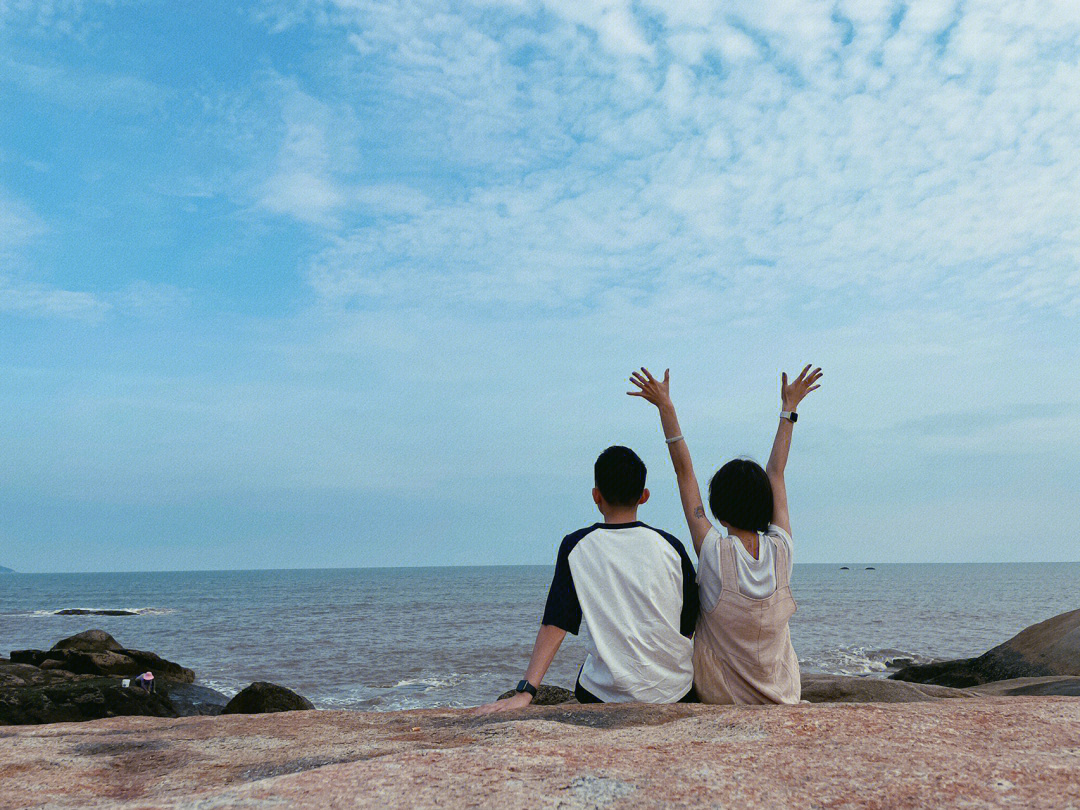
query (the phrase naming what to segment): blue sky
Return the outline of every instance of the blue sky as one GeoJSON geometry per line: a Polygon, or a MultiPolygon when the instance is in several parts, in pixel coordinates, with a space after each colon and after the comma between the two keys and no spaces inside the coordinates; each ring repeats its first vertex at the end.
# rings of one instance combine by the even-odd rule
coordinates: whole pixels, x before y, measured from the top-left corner
{"type": "Polygon", "coordinates": [[[765,459],[775,424],[779,372],[813,361],[826,369],[823,388],[804,404],[789,469],[793,522],[801,562],[1080,560],[1080,465],[1080,5],[1070,2],[728,2],[581,0],[199,3],[0,0],[0,564],[32,571],[518,563],[551,563],[561,535],[596,518],[589,498],[592,459],[612,442],[633,445],[648,463],[654,497],[641,516],[685,535],[655,411],[624,393],[631,368],[671,366],[676,401],[702,479],[734,454],[765,459]]]}

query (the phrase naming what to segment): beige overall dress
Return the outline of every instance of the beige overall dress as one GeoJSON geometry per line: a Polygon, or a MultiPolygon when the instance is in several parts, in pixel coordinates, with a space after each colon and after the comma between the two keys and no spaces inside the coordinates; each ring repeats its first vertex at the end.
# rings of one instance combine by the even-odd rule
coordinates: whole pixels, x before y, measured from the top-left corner
{"type": "Polygon", "coordinates": [[[741,541],[728,535],[720,539],[721,594],[713,611],[700,614],[694,640],[694,683],[700,701],[712,704],[794,704],[800,701],[801,685],[798,661],[791,642],[788,621],[797,609],[790,590],[788,549],[784,543],[775,543],[776,591],[765,599],[753,599],[738,592],[734,543],[741,541]]]}

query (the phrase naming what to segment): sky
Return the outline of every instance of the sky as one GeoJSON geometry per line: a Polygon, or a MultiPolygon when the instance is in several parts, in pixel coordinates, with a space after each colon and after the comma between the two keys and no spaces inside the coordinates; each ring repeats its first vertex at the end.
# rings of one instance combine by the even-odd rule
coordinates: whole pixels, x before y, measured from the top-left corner
{"type": "Polygon", "coordinates": [[[591,502],[592,461],[609,444],[631,445],[647,463],[652,497],[640,517],[687,538],[655,408],[625,394],[633,368],[671,369],[673,394],[702,484],[729,457],[767,458],[779,408],[779,374],[812,362],[824,368],[823,386],[801,406],[787,475],[797,562],[1080,561],[1080,5],[1072,0],[797,0],[370,0],[168,3],[163,0],[0,0],[0,563],[25,572],[552,563],[562,535],[600,519],[591,502]]]}

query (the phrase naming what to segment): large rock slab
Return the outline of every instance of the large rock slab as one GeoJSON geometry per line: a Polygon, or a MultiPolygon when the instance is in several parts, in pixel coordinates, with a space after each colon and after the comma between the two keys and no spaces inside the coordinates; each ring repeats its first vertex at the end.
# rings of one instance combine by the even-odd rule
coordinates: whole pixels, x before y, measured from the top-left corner
{"type": "Polygon", "coordinates": [[[804,673],[802,677],[802,699],[814,703],[901,703],[963,698],[969,699],[980,696],[972,691],[939,686],[917,684],[871,677],[848,676],[804,673]]]}
{"type": "Polygon", "coordinates": [[[1030,627],[979,657],[905,667],[889,677],[896,680],[961,688],[1008,679],[1051,676],[1080,676],[1080,609],[1062,614],[1030,627]]]}
{"type": "Polygon", "coordinates": [[[12,651],[10,658],[13,663],[27,664],[45,669],[63,670],[71,673],[101,676],[134,677],[146,671],[152,671],[157,679],[189,683],[194,682],[195,675],[192,670],[165,659],[152,652],[126,649],[103,630],[90,630],[57,642],[49,651],[33,650],[12,651]]]}
{"type": "Polygon", "coordinates": [[[314,712],[177,719],[117,718],[90,723],[0,729],[0,810],[31,806],[135,808],[430,808],[439,807],[608,809],[737,807],[743,810],[785,807],[867,808],[986,807],[1060,808],[1080,805],[1080,699],[1020,697],[891,704],[743,707],[688,705],[551,706],[485,717],[454,709],[392,713],[314,712]]]}

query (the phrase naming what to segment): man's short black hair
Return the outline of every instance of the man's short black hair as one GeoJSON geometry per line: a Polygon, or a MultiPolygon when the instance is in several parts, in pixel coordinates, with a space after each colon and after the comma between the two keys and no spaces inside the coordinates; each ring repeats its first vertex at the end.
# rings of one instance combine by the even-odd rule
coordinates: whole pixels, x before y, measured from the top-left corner
{"type": "Polygon", "coordinates": [[[633,506],[639,503],[645,487],[647,468],[635,452],[624,446],[612,446],[604,450],[597,459],[594,466],[594,476],[595,484],[604,500],[609,504],[615,506],[633,506]]]}
{"type": "Polygon", "coordinates": [[[751,531],[765,531],[772,521],[774,508],[772,487],[766,472],[758,463],[748,459],[735,459],[722,466],[713,477],[709,487],[709,505],[715,518],[735,528],[751,531]]]}

